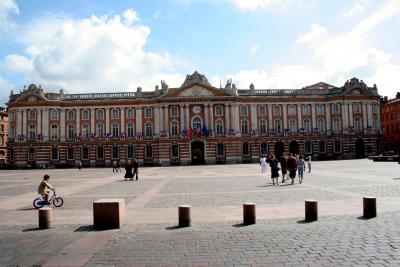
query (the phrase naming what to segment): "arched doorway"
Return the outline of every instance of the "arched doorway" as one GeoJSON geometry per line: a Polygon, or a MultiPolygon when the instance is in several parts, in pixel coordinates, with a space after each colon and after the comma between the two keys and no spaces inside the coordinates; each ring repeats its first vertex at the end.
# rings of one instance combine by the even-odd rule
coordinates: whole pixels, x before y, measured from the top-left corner
{"type": "Polygon", "coordinates": [[[363,140],[359,138],[356,142],[355,145],[356,154],[356,158],[365,158],[365,151],[364,142],[363,140]]]}
{"type": "Polygon", "coordinates": [[[283,156],[284,150],[284,146],[283,142],[279,141],[277,141],[274,146],[274,152],[275,156],[278,160],[283,156]]]}
{"type": "Polygon", "coordinates": [[[205,148],[204,142],[200,141],[195,141],[191,143],[191,157],[192,165],[194,165],[205,164],[205,151],[204,146],[205,148]]]}
{"type": "Polygon", "coordinates": [[[298,155],[299,153],[299,143],[298,145],[297,141],[292,141],[289,145],[289,152],[293,154],[293,155],[296,154],[298,155]]]}

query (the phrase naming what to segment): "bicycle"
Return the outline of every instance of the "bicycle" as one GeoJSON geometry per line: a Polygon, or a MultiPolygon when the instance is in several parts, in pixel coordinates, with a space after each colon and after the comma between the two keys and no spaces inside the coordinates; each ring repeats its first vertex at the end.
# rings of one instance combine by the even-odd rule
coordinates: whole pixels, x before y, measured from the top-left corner
{"type": "Polygon", "coordinates": [[[60,207],[62,206],[64,202],[62,198],[55,193],[57,192],[53,190],[53,194],[51,198],[47,201],[45,200],[43,196],[36,198],[33,202],[33,206],[37,209],[41,208],[45,205],[49,205],[53,204],[56,207],[60,207]]]}

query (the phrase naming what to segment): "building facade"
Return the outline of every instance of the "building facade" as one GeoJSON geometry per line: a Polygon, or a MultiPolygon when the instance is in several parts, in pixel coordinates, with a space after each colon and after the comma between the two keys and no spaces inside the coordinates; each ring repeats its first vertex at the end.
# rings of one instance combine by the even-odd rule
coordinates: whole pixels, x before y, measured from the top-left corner
{"type": "Polygon", "coordinates": [[[322,82],[299,89],[276,89],[256,90],[252,84],[249,89],[239,89],[229,80],[224,88],[213,88],[204,75],[195,72],[187,76],[180,88],[169,88],[164,81],[151,92],[145,92],[139,87],[136,92],[73,94],[65,94],[63,90],[58,93],[45,92],[40,86],[31,85],[18,93],[11,92],[8,104],[10,125],[9,130],[9,162],[17,166],[32,165],[77,165],[80,161],[87,166],[108,166],[115,160],[125,163],[128,159],[137,158],[141,164],[151,165],[237,163],[258,161],[260,154],[272,154],[281,155],[285,152],[312,154],[314,159],[336,159],[359,158],[374,154],[378,151],[381,140],[379,98],[376,86],[370,87],[355,77],[339,88],[322,82]]]}
{"type": "Polygon", "coordinates": [[[392,151],[399,155],[400,151],[400,92],[396,93],[396,98],[390,100],[386,97],[382,100],[381,107],[381,115],[382,127],[384,135],[383,134],[384,151],[392,151]]]}
{"type": "Polygon", "coordinates": [[[5,107],[0,107],[0,168],[7,164],[7,150],[8,132],[8,114],[5,107]]]}

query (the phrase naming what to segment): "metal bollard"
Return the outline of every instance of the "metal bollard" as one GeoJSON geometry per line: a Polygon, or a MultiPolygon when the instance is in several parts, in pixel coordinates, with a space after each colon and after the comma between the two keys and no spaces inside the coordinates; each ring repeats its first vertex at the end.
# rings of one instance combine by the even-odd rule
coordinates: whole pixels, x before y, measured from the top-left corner
{"type": "Polygon", "coordinates": [[[254,203],[244,203],[243,206],[243,224],[245,225],[256,224],[256,204],[254,203]]]}
{"type": "Polygon", "coordinates": [[[372,218],[377,216],[376,205],[376,198],[371,196],[364,196],[363,199],[363,217],[366,218],[372,218]]]}
{"type": "Polygon", "coordinates": [[[178,207],[179,219],[179,227],[190,227],[191,225],[191,215],[190,211],[191,207],[190,205],[181,205],[178,207]]]}
{"type": "Polygon", "coordinates": [[[305,221],[317,221],[318,219],[318,204],[317,200],[305,200],[305,221]]]}
{"type": "Polygon", "coordinates": [[[52,208],[47,207],[45,208],[41,208],[38,210],[39,218],[39,229],[49,229],[51,228],[52,216],[52,208]]]}

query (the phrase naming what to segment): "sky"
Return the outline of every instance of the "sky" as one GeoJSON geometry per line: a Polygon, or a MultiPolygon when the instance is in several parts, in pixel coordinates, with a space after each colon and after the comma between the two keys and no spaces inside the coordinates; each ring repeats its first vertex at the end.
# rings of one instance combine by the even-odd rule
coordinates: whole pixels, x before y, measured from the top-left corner
{"type": "Polygon", "coordinates": [[[57,92],[62,88],[68,93],[136,91],[139,86],[145,91],[151,91],[163,80],[171,87],[179,87],[187,75],[197,71],[205,75],[213,86],[218,87],[230,79],[241,89],[248,89],[252,82],[256,89],[295,89],[321,82],[342,86],[349,78],[358,77],[370,86],[377,85],[379,94],[393,98],[400,87],[400,0],[171,0],[122,0],[118,1],[98,0],[0,0],[0,105],[6,104],[11,90],[17,92],[30,83],[40,84],[45,91],[57,92]]]}

